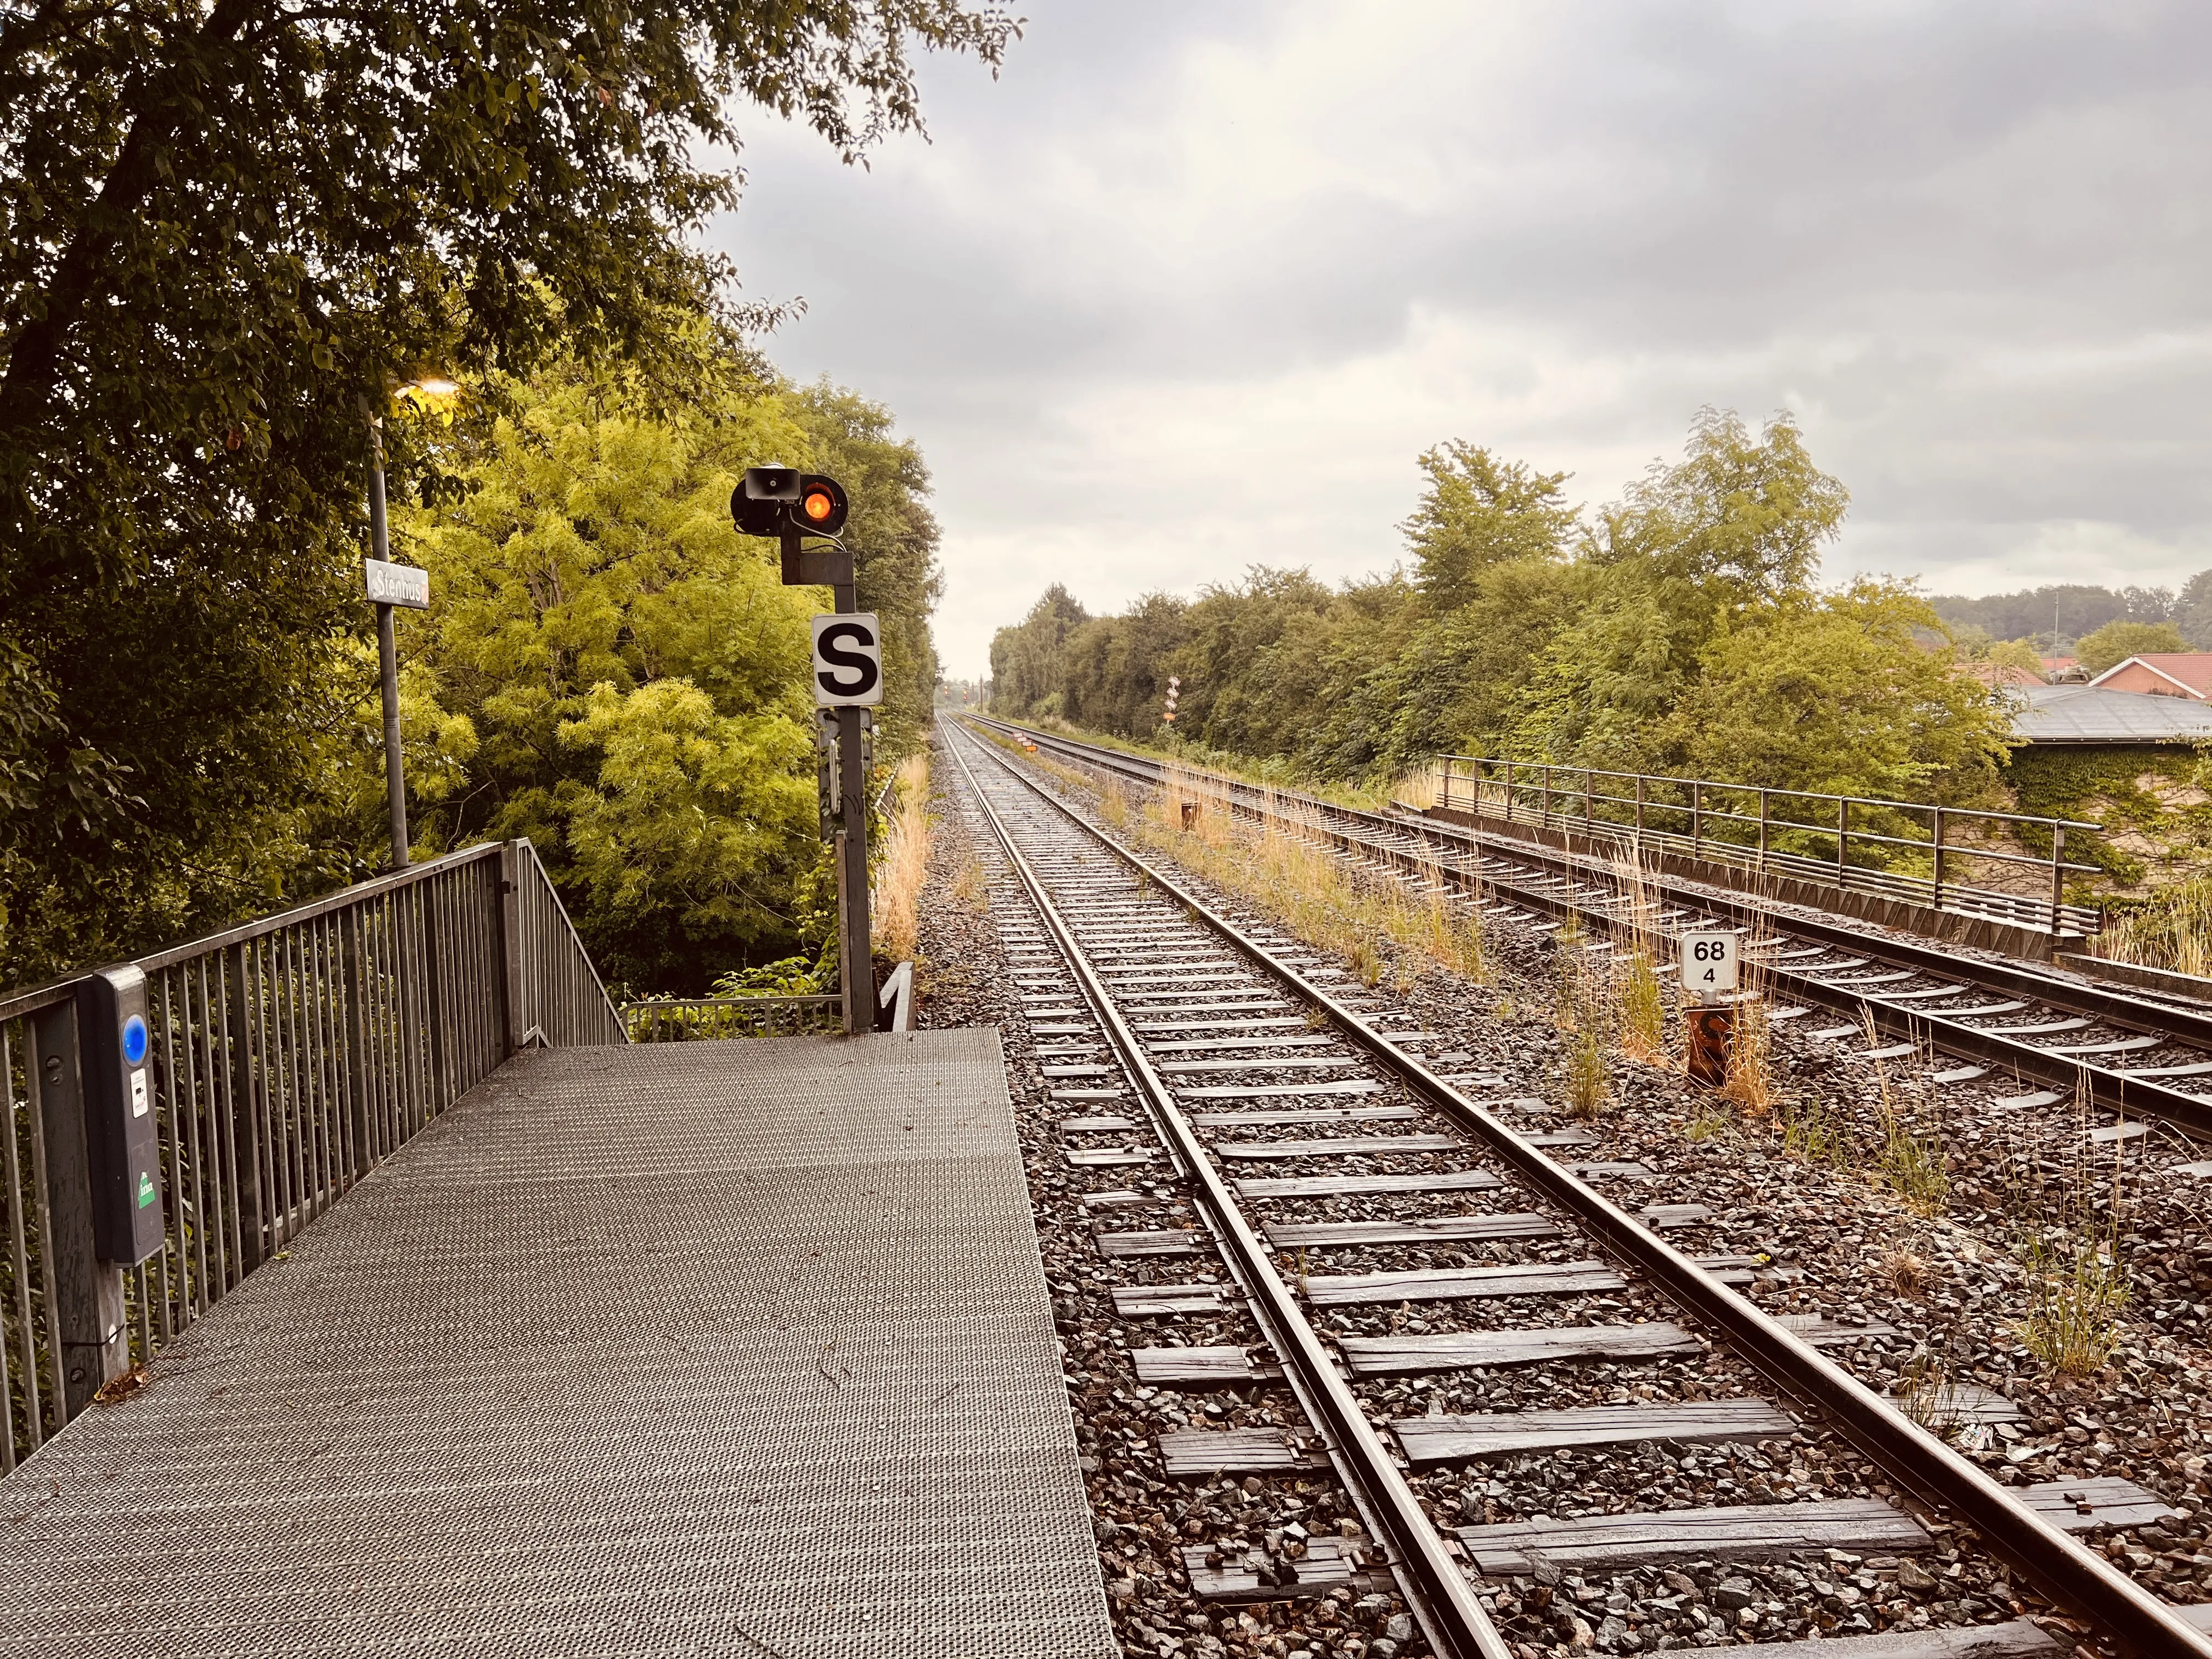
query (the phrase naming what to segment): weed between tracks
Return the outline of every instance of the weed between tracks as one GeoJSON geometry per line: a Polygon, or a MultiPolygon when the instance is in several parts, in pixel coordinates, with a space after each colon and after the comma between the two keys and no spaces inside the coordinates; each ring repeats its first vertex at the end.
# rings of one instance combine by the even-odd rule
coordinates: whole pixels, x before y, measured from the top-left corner
{"type": "Polygon", "coordinates": [[[2075,1106],[2078,1127],[2069,1153],[2057,1160],[2045,1158],[2044,1147],[2021,1146],[2012,1158],[2009,1206],[2025,1218],[2014,1244],[2027,1276],[2027,1310],[2016,1328],[2021,1341],[2047,1370],[2085,1376],[2098,1372],[2119,1343],[2118,1316],[2129,1298],[2126,1272],[2119,1263],[2119,1243],[2127,1224],[2124,1175],[2127,1141],[2113,1140],[2109,1185],[2088,1134],[2092,1115],[2086,1079],[2077,1085],[2075,1106]]]}

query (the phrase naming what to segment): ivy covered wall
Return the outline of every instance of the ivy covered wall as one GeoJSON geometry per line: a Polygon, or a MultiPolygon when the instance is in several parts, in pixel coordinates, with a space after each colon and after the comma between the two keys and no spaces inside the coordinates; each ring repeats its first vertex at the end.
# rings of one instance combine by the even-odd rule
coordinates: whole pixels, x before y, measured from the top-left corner
{"type": "Polygon", "coordinates": [[[2069,839],[2066,850],[2069,860],[2097,865],[2108,872],[2110,896],[2139,896],[2200,875],[2212,857],[2212,747],[2033,745],[2014,750],[2004,775],[2021,812],[2103,823],[2106,833],[2069,839]]]}

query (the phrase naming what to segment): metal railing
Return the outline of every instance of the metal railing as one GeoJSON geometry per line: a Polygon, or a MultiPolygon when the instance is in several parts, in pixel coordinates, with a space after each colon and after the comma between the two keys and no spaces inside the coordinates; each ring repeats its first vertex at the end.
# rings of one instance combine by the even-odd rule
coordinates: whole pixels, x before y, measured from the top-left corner
{"type": "Polygon", "coordinates": [[[160,1138],[164,1242],[158,1255],[128,1270],[97,1260],[94,1252],[74,980],[0,997],[0,1470],[36,1448],[108,1382],[151,1358],[370,1170],[521,1048],[624,1043],[625,1030],[529,842],[474,848],[345,890],[287,912],[138,959],[147,980],[149,1088],[160,1138]]]}
{"type": "Polygon", "coordinates": [[[619,1012],[633,1043],[720,1040],[842,1032],[843,1001],[842,994],[809,994],[654,1000],[623,1004],[619,1012]]]}
{"type": "Polygon", "coordinates": [[[1437,806],[1548,829],[1631,840],[1643,848],[1901,902],[2058,936],[2095,934],[2102,920],[2098,908],[2066,900],[2066,878],[2101,876],[2099,867],[2066,860],[2067,832],[2100,832],[2101,824],[2028,815],[1452,754],[1437,758],[1437,806]],[[1989,884],[2011,877],[2021,890],[1989,884]]]}
{"type": "MultiPolygon", "coordinates": [[[[623,1004],[619,1012],[633,1043],[648,1043],[842,1033],[844,1029],[842,994],[767,994],[691,999],[652,999],[623,1004]]],[[[897,963],[878,990],[876,1028],[879,1030],[912,1030],[915,1005],[912,963],[897,963]]]]}

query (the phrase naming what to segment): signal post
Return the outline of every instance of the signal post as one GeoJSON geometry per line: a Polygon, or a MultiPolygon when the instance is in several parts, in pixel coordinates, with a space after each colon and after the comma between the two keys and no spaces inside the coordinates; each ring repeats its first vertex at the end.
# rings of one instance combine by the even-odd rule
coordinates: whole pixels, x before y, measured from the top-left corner
{"type": "Polygon", "coordinates": [[[775,538],[779,541],[782,582],[787,586],[827,586],[833,592],[834,612],[814,617],[812,678],[817,707],[817,738],[822,835],[834,845],[840,918],[840,976],[844,1030],[850,1035],[873,1029],[876,1012],[871,933],[867,819],[867,783],[873,710],[882,701],[881,638],[878,617],[858,611],[853,555],[835,538],[848,515],[848,496],[836,480],[780,465],[749,468],[730,501],[733,521],[741,533],[775,538]]]}

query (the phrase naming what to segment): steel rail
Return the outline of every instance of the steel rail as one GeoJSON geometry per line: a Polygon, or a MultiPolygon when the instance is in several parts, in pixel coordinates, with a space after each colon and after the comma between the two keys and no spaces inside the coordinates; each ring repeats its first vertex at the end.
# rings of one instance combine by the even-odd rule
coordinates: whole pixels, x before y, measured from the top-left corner
{"type": "Polygon", "coordinates": [[[1440,1659],[1513,1659],[1513,1654],[1480,1607],[1465,1576],[1353,1395],[1332,1353],[1304,1315],[1169,1089],[1153,1068],[1107,987],[956,744],[948,745],[1008,859],[1140,1092],[1163,1138],[1188,1174],[1309,1418],[1327,1434],[1338,1470],[1387,1547],[1399,1587],[1440,1659]]]}
{"type": "MultiPolygon", "coordinates": [[[[2125,1030],[2203,1048],[2212,1060],[2212,1017],[2016,964],[1985,961],[1774,909],[1747,896],[1717,893],[1648,874],[1654,896],[1745,927],[1757,927],[1863,955],[1867,960],[2024,998],[2125,1030]]],[[[1791,995],[1853,1013],[1870,1012],[1878,1029],[1966,1059],[2011,1067],[2022,1077],[2072,1090],[2086,1081],[2093,1102],[2124,1113],[2158,1116],[2212,1134],[2212,1101],[2160,1081],[2008,1038],[2002,1030],[1967,1025],[1935,1010],[1906,1007],[1874,991],[1830,984],[1804,970],[1764,963],[1759,970],[1791,995]]],[[[1425,843],[1498,857],[1565,878],[1609,878],[1607,869],[1577,854],[1448,825],[1345,807],[1297,792],[1275,790],[1275,799],[1388,836],[1418,837],[1425,843]]],[[[1552,916],[1596,921],[1614,933],[1633,930],[1602,906],[1584,904],[1485,872],[1468,872],[1328,823],[1305,820],[1306,825],[1347,850],[1357,850],[1463,888],[1481,885],[1552,916]]],[[[1165,764],[1042,733],[1024,733],[1063,754],[1154,786],[1165,764]]],[[[1206,775],[1247,798],[1270,793],[1259,785],[1206,775]]],[[[1263,810],[1245,801],[1238,809],[1257,815],[1263,810]]]]}
{"type": "Polygon", "coordinates": [[[2212,1659],[2212,1638],[2185,1623],[2164,1603],[2094,1552],[2045,1521],[1948,1444],[1912,1422],[1863,1382],[1830,1360],[1462,1092],[1418,1058],[1399,1049],[1329,991],[1273,956],[1206,901],[1152,861],[1118,844],[1000,756],[1001,768],[1283,985],[1330,1015],[1336,1024],[1425,1100],[1487,1143],[1498,1156],[1591,1231],[1604,1248],[1647,1274],[1677,1304],[1712,1328],[1778,1389],[1826,1417],[1844,1437],[1905,1487],[1971,1524],[1995,1552],[2010,1560],[2051,1600],[2087,1619],[2129,1648],[2154,1659],[2181,1654],[2212,1659]]]}

